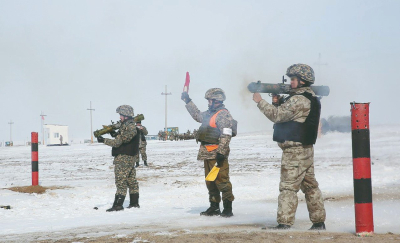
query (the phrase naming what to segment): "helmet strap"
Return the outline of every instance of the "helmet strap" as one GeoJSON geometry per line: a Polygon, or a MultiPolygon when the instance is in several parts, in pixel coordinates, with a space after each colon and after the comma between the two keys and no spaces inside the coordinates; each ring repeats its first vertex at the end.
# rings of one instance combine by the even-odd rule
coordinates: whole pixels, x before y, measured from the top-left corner
{"type": "Polygon", "coordinates": [[[311,83],[306,81],[302,81],[304,82],[304,84],[298,83],[302,86],[299,87],[310,87],[311,85],[311,83]]]}
{"type": "Polygon", "coordinates": [[[211,107],[210,105],[209,110],[214,110],[223,104],[221,103],[223,102],[218,101],[214,99],[212,99],[211,102],[211,107]]]}

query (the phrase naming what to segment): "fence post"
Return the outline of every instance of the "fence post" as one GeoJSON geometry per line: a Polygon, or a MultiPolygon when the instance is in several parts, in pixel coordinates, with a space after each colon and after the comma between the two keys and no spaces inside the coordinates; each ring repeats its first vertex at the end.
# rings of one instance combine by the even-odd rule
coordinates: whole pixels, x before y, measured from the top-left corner
{"type": "Polygon", "coordinates": [[[374,230],[373,217],[372,190],[371,177],[370,141],[369,120],[369,103],[359,103],[353,102],[351,105],[351,115],[352,137],[353,172],[355,214],[356,234],[359,236],[367,236],[373,234],[374,230]]]}
{"type": "Polygon", "coordinates": [[[32,160],[31,165],[32,163],[32,186],[34,186],[38,185],[39,180],[38,177],[39,170],[38,161],[38,133],[36,132],[32,132],[31,135],[31,148],[32,152],[31,156],[32,160]]]}

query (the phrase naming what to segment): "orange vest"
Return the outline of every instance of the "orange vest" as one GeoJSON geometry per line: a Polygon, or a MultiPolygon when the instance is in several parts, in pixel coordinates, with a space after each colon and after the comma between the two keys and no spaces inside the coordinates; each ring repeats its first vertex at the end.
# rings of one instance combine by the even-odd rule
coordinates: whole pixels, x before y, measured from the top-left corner
{"type": "Polygon", "coordinates": [[[205,145],[206,149],[210,152],[218,148],[219,138],[221,134],[221,133],[217,127],[216,122],[217,115],[224,109],[220,110],[214,114],[208,119],[204,119],[199,129],[197,138],[198,140],[207,144],[207,143],[210,145],[205,145]]]}
{"type": "MultiPolygon", "coordinates": [[[[212,116],[209,123],[209,126],[213,128],[217,128],[216,121],[216,119],[218,115],[222,110],[220,110],[212,116]]],[[[218,145],[207,145],[205,146],[208,152],[210,152],[218,148],[218,145]]]]}

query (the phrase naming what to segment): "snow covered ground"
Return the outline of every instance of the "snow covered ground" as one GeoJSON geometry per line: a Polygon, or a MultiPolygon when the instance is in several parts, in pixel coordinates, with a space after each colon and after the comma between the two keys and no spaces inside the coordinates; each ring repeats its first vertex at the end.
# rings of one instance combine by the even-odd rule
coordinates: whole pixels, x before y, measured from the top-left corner
{"type": "MultiPolygon", "coordinates": [[[[149,167],[145,168],[141,166],[137,171],[140,189],[140,209],[126,209],[120,212],[108,213],[104,211],[112,205],[115,191],[111,152],[110,147],[100,144],[90,145],[82,144],[65,147],[39,147],[39,179],[42,186],[61,186],[65,189],[49,190],[43,194],[27,194],[14,192],[5,188],[16,186],[31,186],[31,157],[30,147],[0,147],[0,205],[12,205],[12,210],[0,209],[0,238],[12,240],[25,233],[56,232],[97,228],[97,235],[126,230],[173,229],[189,230],[208,226],[239,225],[276,225],[276,217],[281,149],[272,141],[271,134],[262,134],[243,134],[233,139],[231,145],[230,165],[233,190],[236,199],[233,204],[234,217],[228,219],[216,217],[200,217],[199,213],[208,207],[208,196],[204,181],[203,163],[196,160],[198,146],[194,140],[173,142],[149,141],[147,148],[149,167]]],[[[355,232],[354,217],[351,139],[350,133],[330,133],[319,139],[315,148],[315,166],[316,176],[324,196],[327,213],[327,230],[333,232],[355,232]]],[[[372,184],[373,188],[375,233],[391,232],[400,234],[400,169],[400,126],[380,126],[371,128],[372,184]]],[[[299,203],[294,230],[307,230],[311,225],[308,216],[303,194],[299,192],[299,203]]],[[[85,235],[96,233],[88,230],[85,235]]],[[[124,207],[130,203],[126,199],[124,207]]]]}

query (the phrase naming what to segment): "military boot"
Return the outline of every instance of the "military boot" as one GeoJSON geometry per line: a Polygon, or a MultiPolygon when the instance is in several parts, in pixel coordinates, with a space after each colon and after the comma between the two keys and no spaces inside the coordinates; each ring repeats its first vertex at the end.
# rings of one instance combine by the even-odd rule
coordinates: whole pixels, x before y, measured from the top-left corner
{"type": "Polygon", "coordinates": [[[135,168],[139,167],[139,162],[136,162],[135,168]]]}
{"type": "Polygon", "coordinates": [[[313,223],[312,227],[308,230],[326,230],[326,228],[324,222],[320,222],[322,223],[313,223]]]}
{"type": "Polygon", "coordinates": [[[108,212],[119,211],[124,210],[123,205],[124,199],[125,201],[125,196],[119,195],[115,195],[115,199],[112,207],[106,210],[106,212],[108,212]]]}
{"type": "Polygon", "coordinates": [[[278,224],[278,226],[272,227],[269,229],[278,230],[288,230],[292,227],[290,225],[282,224],[278,224]]]}
{"type": "Polygon", "coordinates": [[[224,200],[223,203],[224,208],[222,213],[219,215],[222,217],[229,217],[233,216],[232,209],[232,201],[226,200],[224,200]]]}
{"type": "Polygon", "coordinates": [[[140,206],[138,202],[139,197],[139,193],[134,193],[136,194],[130,194],[130,203],[128,207],[126,208],[130,208],[134,207],[136,208],[140,208],[140,206]]]}
{"type": "Polygon", "coordinates": [[[144,165],[147,166],[148,166],[147,161],[144,161],[144,165]]]}
{"type": "Polygon", "coordinates": [[[220,210],[219,203],[214,202],[210,202],[210,207],[205,211],[200,213],[200,215],[208,216],[212,216],[219,215],[221,214],[220,210]]]}

